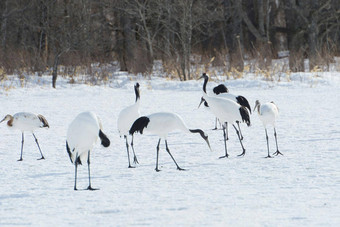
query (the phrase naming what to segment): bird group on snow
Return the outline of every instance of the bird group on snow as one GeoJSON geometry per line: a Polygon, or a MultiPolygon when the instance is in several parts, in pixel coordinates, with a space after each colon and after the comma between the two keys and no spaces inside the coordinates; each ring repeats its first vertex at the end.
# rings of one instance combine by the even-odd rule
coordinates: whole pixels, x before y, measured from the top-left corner
{"type": "MultiPolygon", "coordinates": [[[[125,139],[129,168],[135,168],[131,164],[129,147],[131,146],[133,153],[133,162],[135,165],[139,163],[133,146],[134,134],[139,132],[142,135],[144,131],[158,136],[159,138],[156,148],[157,153],[156,160],[156,172],[160,171],[158,166],[159,146],[163,138],[167,152],[175,164],[178,170],[186,170],[179,166],[169,149],[167,138],[169,133],[176,130],[180,130],[187,133],[199,134],[203,139],[211,150],[207,134],[202,129],[189,129],[183,120],[178,114],[170,112],[159,112],[144,116],[140,116],[140,85],[136,82],[134,89],[136,98],[133,104],[123,109],[118,115],[117,124],[119,135],[125,139]],[[131,142],[129,146],[128,136],[131,136],[131,142]]],[[[222,84],[217,86],[213,89],[214,95],[208,95],[206,89],[209,77],[205,72],[199,79],[204,79],[203,86],[203,93],[199,107],[203,104],[213,113],[216,118],[215,130],[219,121],[222,126],[225,154],[219,158],[228,158],[227,139],[228,141],[228,124],[233,126],[237,135],[243,152],[237,156],[244,156],[246,152],[242,142],[243,136],[241,132],[240,123],[246,123],[248,127],[251,125],[250,118],[251,108],[247,99],[242,96],[237,96],[229,93],[228,88],[222,84]]],[[[94,145],[99,138],[104,147],[110,147],[110,141],[104,132],[100,118],[94,112],[83,112],[78,115],[70,124],[67,131],[66,150],[70,160],[75,165],[74,190],[77,190],[77,166],[87,162],[88,168],[88,176],[89,184],[86,190],[97,190],[91,186],[90,162],[90,154],[94,145]]],[[[34,132],[37,128],[49,128],[49,124],[44,116],[26,112],[20,112],[13,115],[6,115],[0,123],[6,121],[9,128],[19,130],[22,134],[21,153],[19,161],[23,161],[24,132],[31,132],[39,149],[41,156],[38,160],[45,159],[42,152],[34,132]]],[[[270,102],[263,104],[256,100],[254,109],[257,113],[265,129],[267,148],[267,154],[266,158],[271,158],[267,130],[268,124],[273,126],[276,145],[276,152],[272,155],[282,155],[278,147],[275,123],[279,112],[278,108],[274,102],[270,102]]]]}

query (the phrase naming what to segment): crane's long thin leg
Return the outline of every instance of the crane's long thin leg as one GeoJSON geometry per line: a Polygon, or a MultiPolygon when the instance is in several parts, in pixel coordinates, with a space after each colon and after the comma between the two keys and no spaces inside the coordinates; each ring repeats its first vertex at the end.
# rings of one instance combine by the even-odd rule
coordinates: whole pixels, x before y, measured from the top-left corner
{"type": "Polygon", "coordinates": [[[22,131],[22,137],[21,150],[21,155],[19,160],[16,161],[22,161],[23,159],[22,160],[23,153],[24,139],[24,134],[22,131]]]}
{"type": "Polygon", "coordinates": [[[78,159],[78,155],[76,155],[75,161],[74,165],[75,163],[75,177],[74,186],[74,190],[77,190],[76,183],[77,185],[77,173],[78,159]]]}
{"type": "Polygon", "coordinates": [[[243,136],[240,128],[239,121],[236,121],[238,126],[239,132],[240,132],[241,140],[243,140],[243,136]]]}
{"type": "Polygon", "coordinates": [[[226,122],[225,125],[226,125],[225,130],[226,128],[226,136],[225,140],[229,140],[228,131],[228,122],[226,122]]]}
{"type": "Polygon", "coordinates": [[[274,128],[274,133],[276,144],[277,151],[273,154],[276,155],[276,156],[280,154],[280,155],[284,155],[279,151],[278,146],[277,139],[277,135],[275,127],[274,128]]]}
{"type": "Polygon", "coordinates": [[[176,165],[178,170],[186,170],[184,169],[179,167],[179,166],[170,152],[169,148],[168,147],[167,140],[165,140],[166,149],[168,153],[176,165]]]}
{"type": "Polygon", "coordinates": [[[135,168],[131,166],[130,162],[129,147],[128,140],[126,135],[124,135],[124,137],[126,141],[126,146],[128,158],[128,164],[129,162],[128,168],[135,168]]]}
{"type": "Polygon", "coordinates": [[[159,153],[159,147],[161,139],[161,137],[159,140],[156,148],[157,148],[156,164],[156,166],[155,170],[158,172],[161,170],[158,169],[158,165],[159,153]]]}
{"type": "Polygon", "coordinates": [[[40,148],[38,141],[35,135],[33,134],[35,133],[32,133],[33,137],[34,135],[35,141],[41,154],[41,158],[37,159],[40,160],[45,159],[40,148]]]}
{"type": "Polygon", "coordinates": [[[221,158],[219,159],[224,158],[228,158],[229,154],[228,156],[227,150],[227,146],[226,139],[227,141],[226,136],[226,128],[223,123],[222,127],[224,139],[225,153],[225,155],[218,158],[221,158]]]}
{"type": "Polygon", "coordinates": [[[241,140],[239,131],[237,129],[233,123],[234,130],[235,129],[239,139],[242,149],[243,150],[241,154],[237,156],[244,156],[245,155],[245,151],[246,151],[242,143],[242,140],[241,140]]]}
{"type": "Polygon", "coordinates": [[[218,120],[219,119],[215,118],[215,128],[212,130],[217,130],[217,124],[218,120]]]}
{"type": "Polygon", "coordinates": [[[89,185],[87,189],[88,190],[100,190],[96,188],[92,188],[91,185],[90,169],[90,149],[88,152],[88,161],[87,159],[88,167],[88,171],[89,181],[89,185]]]}
{"type": "Polygon", "coordinates": [[[131,145],[134,156],[134,164],[139,164],[138,159],[137,161],[137,157],[134,150],[133,141],[134,138],[132,134],[132,138],[131,145]]]}
{"type": "Polygon", "coordinates": [[[273,158],[270,156],[269,149],[269,143],[268,138],[267,129],[265,128],[266,137],[267,143],[268,156],[265,158],[273,158]]]}

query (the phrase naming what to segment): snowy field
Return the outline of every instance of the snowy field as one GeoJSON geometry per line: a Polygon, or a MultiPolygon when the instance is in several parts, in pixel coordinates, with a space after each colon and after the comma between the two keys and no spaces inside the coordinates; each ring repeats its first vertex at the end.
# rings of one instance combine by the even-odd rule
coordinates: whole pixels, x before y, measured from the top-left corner
{"type": "MultiPolygon", "coordinates": [[[[120,110],[135,101],[133,86],[136,81],[123,76],[105,85],[99,86],[70,84],[59,78],[57,90],[50,88],[50,77],[39,79],[38,83],[0,91],[1,119],[7,114],[26,111],[42,114],[47,118],[51,128],[38,130],[36,134],[46,160],[36,160],[40,155],[32,136],[26,133],[23,160],[19,163],[21,132],[9,130],[5,123],[0,124],[0,226],[197,226],[340,226],[340,74],[310,78],[299,75],[293,76],[291,82],[268,82],[261,80],[234,80],[226,82],[230,92],[247,97],[252,107],[257,99],[263,102],[275,101],[280,111],[277,127],[279,149],[285,155],[266,160],[266,143],[264,129],[255,112],[251,116],[252,127],[241,124],[246,152],[245,157],[236,157],[242,152],[235,131],[229,128],[230,138],[228,142],[230,159],[218,159],[224,152],[222,130],[213,131],[214,119],[211,113],[203,108],[197,109],[200,100],[202,81],[176,82],[159,78],[138,80],[141,85],[141,115],[162,111],[172,111],[181,115],[190,128],[200,128],[208,133],[213,152],[209,151],[208,147],[198,134],[172,133],[168,139],[170,149],[178,164],[188,171],[178,171],[167,153],[162,142],[160,153],[160,172],[155,171],[157,137],[149,134],[135,136],[135,148],[140,164],[129,170],[124,139],[118,136],[116,121],[120,110]],[[89,110],[96,112],[103,122],[104,131],[111,140],[111,146],[105,149],[97,142],[91,157],[92,185],[101,189],[97,191],[73,191],[74,167],[71,163],[65,149],[66,131],[69,124],[77,114],[89,110]]],[[[86,188],[88,184],[87,175],[87,165],[78,167],[78,188],[86,188]]],[[[271,127],[269,133],[271,151],[275,153],[275,143],[271,127]]],[[[208,83],[210,92],[216,83],[208,83]]]]}

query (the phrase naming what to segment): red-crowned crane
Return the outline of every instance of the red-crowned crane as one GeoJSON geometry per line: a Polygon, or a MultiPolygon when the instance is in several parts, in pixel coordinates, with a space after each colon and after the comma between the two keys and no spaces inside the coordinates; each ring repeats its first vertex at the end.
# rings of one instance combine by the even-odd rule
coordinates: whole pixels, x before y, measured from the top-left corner
{"type": "MultiPolygon", "coordinates": [[[[228,89],[224,84],[221,84],[213,88],[213,90],[214,94],[218,97],[229,99],[234,101],[242,106],[246,107],[250,113],[251,115],[251,108],[248,101],[244,96],[231,94],[228,89]]],[[[243,136],[240,128],[239,121],[235,122],[237,123],[241,138],[241,140],[243,140],[243,136]]],[[[228,141],[228,126],[226,122],[226,127],[227,139],[228,141]]],[[[216,118],[215,125],[215,131],[217,128],[217,120],[216,118]]],[[[208,105],[205,101],[204,105],[208,107],[208,105]]]]}
{"type": "Polygon", "coordinates": [[[40,148],[38,141],[34,133],[33,133],[36,129],[45,127],[49,128],[49,125],[45,117],[39,114],[37,115],[32,113],[26,112],[21,112],[17,113],[12,116],[8,114],[4,118],[0,123],[4,121],[7,121],[7,126],[11,129],[16,129],[21,131],[22,132],[21,153],[20,159],[17,161],[22,161],[24,140],[24,132],[27,131],[31,132],[34,138],[40,152],[41,156],[42,157],[37,160],[45,159],[40,148]]]}
{"type": "Polygon", "coordinates": [[[274,102],[269,102],[261,105],[259,101],[260,100],[256,100],[254,110],[256,109],[258,113],[259,118],[263,124],[263,125],[265,129],[267,143],[267,147],[268,153],[267,158],[271,158],[269,151],[269,144],[267,130],[267,125],[272,125],[274,129],[274,133],[276,144],[276,152],[272,155],[279,155],[277,154],[284,155],[279,151],[277,141],[277,135],[275,125],[276,120],[279,114],[279,112],[278,108],[274,102]]]}
{"type": "Polygon", "coordinates": [[[71,161],[75,166],[75,179],[74,190],[77,190],[77,169],[78,165],[87,162],[88,166],[88,173],[89,185],[87,190],[98,190],[91,187],[90,166],[90,153],[92,149],[99,136],[102,146],[107,147],[110,145],[110,141],[107,137],[102,130],[102,125],[99,118],[92,112],[82,112],[70,123],[67,133],[66,149],[71,161]]]}
{"type": "Polygon", "coordinates": [[[232,124],[237,134],[243,151],[239,156],[245,155],[245,149],[242,143],[239,132],[235,126],[234,123],[238,121],[241,122],[245,122],[250,127],[250,119],[248,110],[243,106],[231,100],[215,96],[211,96],[207,95],[206,90],[206,86],[209,79],[208,75],[205,73],[203,73],[202,77],[199,79],[204,78],[203,89],[203,95],[200,105],[205,101],[208,105],[213,114],[215,115],[222,124],[223,130],[225,150],[225,155],[219,158],[224,158],[229,156],[227,152],[226,135],[226,123],[232,124]]]}
{"type": "MultiPolygon", "coordinates": [[[[133,168],[130,163],[129,146],[128,140],[129,130],[136,119],[139,118],[140,114],[139,110],[140,104],[140,94],[139,87],[140,87],[139,83],[136,83],[134,87],[135,95],[136,96],[135,103],[123,109],[119,114],[117,122],[118,129],[120,136],[124,136],[124,137],[126,141],[126,147],[127,151],[129,168],[133,168]]],[[[131,145],[134,156],[134,164],[138,163],[138,162],[133,146],[133,134],[132,136],[131,145]]]]}
{"type": "Polygon", "coordinates": [[[160,171],[158,167],[159,147],[161,139],[164,139],[165,141],[166,150],[176,165],[178,170],[185,170],[180,168],[171,153],[168,147],[167,140],[168,133],[169,133],[175,130],[181,130],[188,133],[199,133],[200,135],[205,141],[208,145],[210,150],[210,146],[208,138],[208,135],[204,133],[201,129],[188,129],[183,120],[178,114],[167,112],[157,112],[159,113],[154,113],[147,116],[143,116],[137,119],[133,124],[129,132],[132,136],[136,132],[143,134],[143,131],[149,132],[158,136],[159,136],[159,140],[157,146],[157,150],[156,167],[155,169],[157,172],[160,171]]]}

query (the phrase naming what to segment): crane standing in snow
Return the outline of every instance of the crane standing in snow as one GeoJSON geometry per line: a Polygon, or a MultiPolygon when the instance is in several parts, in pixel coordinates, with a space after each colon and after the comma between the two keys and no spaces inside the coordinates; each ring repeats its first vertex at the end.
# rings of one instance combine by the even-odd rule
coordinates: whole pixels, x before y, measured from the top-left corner
{"type": "MultiPolygon", "coordinates": [[[[128,140],[129,130],[133,123],[140,115],[139,109],[140,103],[140,94],[139,87],[140,87],[139,83],[136,83],[134,87],[136,98],[135,103],[123,109],[119,114],[117,122],[118,129],[120,136],[124,136],[124,137],[126,141],[126,147],[127,151],[129,168],[133,168],[130,163],[129,147],[128,140]]],[[[131,146],[133,151],[134,157],[134,164],[138,163],[138,161],[134,150],[133,143],[133,136],[132,134],[131,146]]]]}
{"type": "MultiPolygon", "coordinates": [[[[248,101],[244,96],[231,94],[228,89],[224,84],[221,84],[213,88],[213,91],[216,96],[222,98],[224,98],[232,100],[237,103],[247,108],[251,115],[251,108],[248,101]]],[[[241,140],[243,140],[243,136],[240,128],[239,121],[235,122],[237,123],[241,138],[241,140]]],[[[228,139],[228,123],[226,123],[226,131],[227,141],[228,139]]],[[[217,128],[217,117],[215,121],[215,126],[214,130],[218,129],[217,128]]],[[[209,106],[205,101],[204,104],[206,107],[210,107],[209,106]]]]}
{"type": "Polygon", "coordinates": [[[207,102],[210,108],[213,113],[218,119],[222,124],[223,128],[224,141],[225,149],[225,155],[219,158],[224,158],[229,156],[227,152],[226,135],[226,123],[232,124],[237,134],[243,151],[239,156],[245,155],[245,149],[242,143],[239,132],[235,126],[234,123],[238,121],[241,122],[246,122],[247,125],[250,126],[250,119],[248,110],[243,106],[231,100],[214,96],[208,96],[206,92],[206,86],[209,79],[208,75],[205,73],[203,73],[202,77],[199,79],[204,78],[203,89],[203,96],[201,100],[199,107],[203,102],[207,102]]]}
{"type": "Polygon", "coordinates": [[[274,155],[279,155],[277,154],[284,155],[279,151],[277,141],[277,135],[275,125],[276,120],[279,114],[278,108],[274,102],[269,102],[261,105],[259,101],[260,100],[256,100],[254,110],[254,112],[256,108],[260,119],[262,122],[265,129],[267,143],[267,147],[268,153],[267,158],[271,158],[269,151],[269,144],[267,130],[267,125],[272,125],[274,129],[274,133],[276,144],[276,149],[277,149],[274,155]]]}
{"type": "Polygon", "coordinates": [[[76,183],[77,185],[77,169],[78,165],[83,163],[87,160],[88,168],[89,185],[87,190],[97,190],[91,187],[90,166],[90,153],[99,136],[102,146],[107,147],[110,145],[110,141],[107,137],[102,131],[102,126],[99,118],[92,112],[83,112],[78,115],[71,123],[68,128],[67,135],[66,148],[71,161],[75,166],[75,179],[74,190],[77,190],[76,183]]]}
{"type": "Polygon", "coordinates": [[[157,146],[156,171],[160,171],[158,167],[159,147],[161,139],[164,139],[165,141],[166,150],[176,165],[178,170],[186,170],[179,167],[179,166],[170,152],[167,142],[167,137],[169,132],[176,130],[181,130],[185,132],[192,133],[199,133],[201,137],[205,140],[209,147],[210,148],[208,137],[201,129],[188,129],[183,120],[180,116],[174,113],[166,112],[158,112],[147,116],[143,116],[139,118],[134,122],[129,132],[132,136],[136,132],[140,132],[142,135],[144,130],[151,133],[155,134],[160,137],[157,146]]]}
{"type": "Polygon", "coordinates": [[[22,161],[24,140],[24,132],[27,131],[31,132],[34,138],[40,152],[41,156],[41,158],[37,160],[45,159],[40,148],[38,141],[33,131],[39,128],[41,128],[45,127],[49,128],[49,125],[47,121],[43,116],[39,114],[37,115],[32,113],[24,112],[20,112],[13,115],[6,115],[3,120],[0,121],[0,123],[4,121],[7,121],[7,126],[11,129],[16,129],[21,130],[22,134],[21,155],[19,160],[17,161],[22,161]]]}

